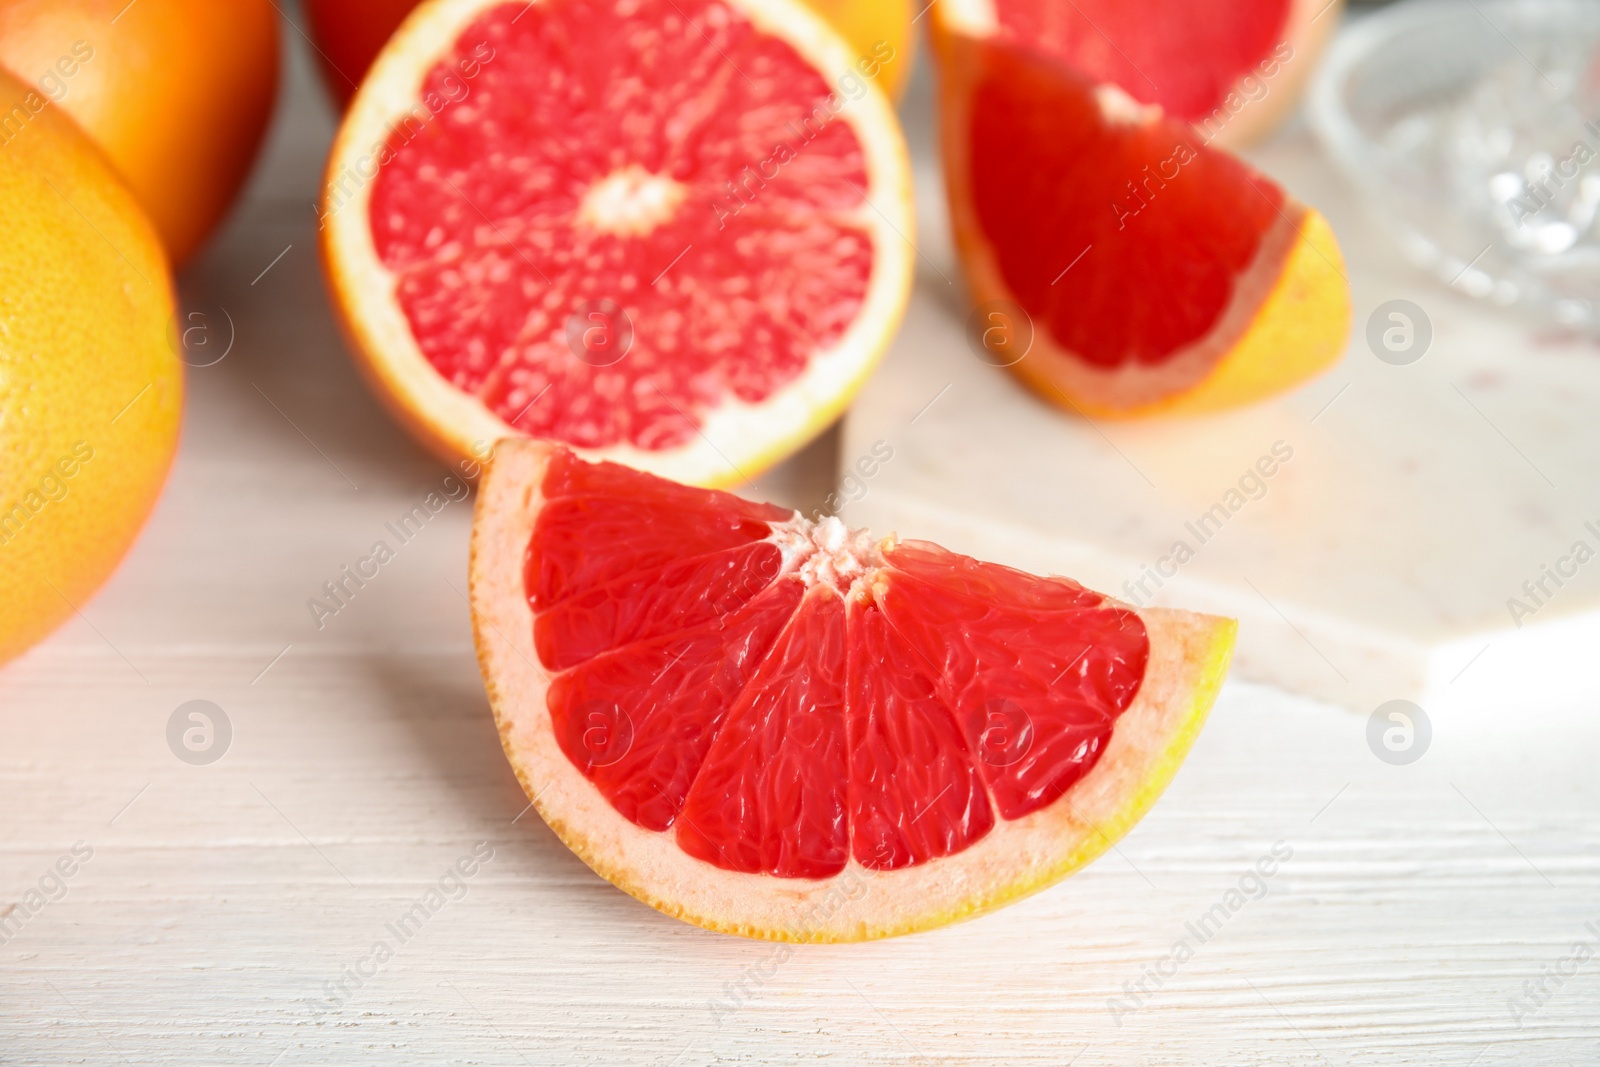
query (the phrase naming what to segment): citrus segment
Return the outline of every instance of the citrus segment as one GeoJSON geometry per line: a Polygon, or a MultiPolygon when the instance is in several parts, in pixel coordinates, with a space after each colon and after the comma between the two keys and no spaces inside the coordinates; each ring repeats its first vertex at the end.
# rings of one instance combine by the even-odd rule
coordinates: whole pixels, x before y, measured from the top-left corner
{"type": "Polygon", "coordinates": [[[1069,874],[1132,825],[1170,778],[1212,701],[1233,639],[1231,622],[1178,612],[1136,611],[1062,578],[1042,578],[950,553],[932,544],[886,540],[713,492],[686,489],[610,464],[590,464],[545,443],[502,441],[482,491],[474,531],[472,595],[480,658],[508,754],[535,803],[565,841],[605,876],[663,910],[721,930],[803,940],[857,939],[922,928],[989,908],[1069,874]],[[581,501],[594,515],[655,514],[655,522],[598,521],[579,555],[570,534],[570,504],[581,501]],[[704,539],[684,538],[673,513],[707,520],[704,539]],[[683,556],[663,563],[655,546],[661,529],[683,556]]]}
{"type": "Polygon", "coordinates": [[[1349,328],[1349,296],[1338,248],[1320,217],[1247,164],[1204,143],[1191,126],[1138,104],[1115,86],[1096,85],[1049,55],[1000,40],[954,36],[944,45],[945,153],[953,228],[975,296],[986,312],[1009,322],[1020,310],[1034,334],[1022,357],[1000,360],[1052,402],[1091,416],[1210,410],[1246,403],[1299,383],[1339,357],[1349,328]]]}
{"type": "Polygon", "coordinates": [[[938,0],[932,24],[941,46],[952,35],[991,38],[1033,49],[1068,67],[1093,84],[1114,86],[1138,103],[1159,106],[1167,116],[1194,125],[1202,139],[1231,147],[1250,143],[1276,127],[1296,102],[1327,38],[1338,21],[1339,0],[1247,0],[1227,3],[1196,3],[1192,0],[1078,0],[1064,4],[1043,0],[938,0]]]}
{"type": "Polygon", "coordinates": [[[139,200],[176,265],[187,262],[222,221],[247,180],[266,133],[277,98],[279,62],[279,10],[270,0],[0,0],[0,64],[32,84],[31,100],[5,100],[6,134],[14,133],[17,118],[53,103],[71,117],[105,154],[139,200]]]}
{"type": "Polygon", "coordinates": [[[696,481],[730,481],[803,442],[834,416],[883,349],[901,313],[910,276],[908,173],[897,125],[878,89],[852,75],[846,46],[794,0],[746,6],[745,0],[543,0],[534,4],[449,0],[419,10],[380,57],[335,146],[323,208],[331,282],[359,352],[383,390],[431,443],[446,450],[513,432],[551,439],[696,481]]]}
{"type": "Polygon", "coordinates": [[[778,573],[782,555],[774,545],[764,542],[733,550],[697,556],[654,570],[633,573],[558,603],[537,618],[536,645],[542,662],[556,670],[564,670],[614,648],[659,637],[720,619],[756,596],[778,573]]]}
{"type": "MultiPolygon", "coordinates": [[[[664,483],[630,492],[626,480],[600,476],[587,492],[563,493],[567,472],[557,469],[557,477],[546,488],[551,504],[541,513],[539,531],[540,553],[529,555],[528,592],[532,602],[542,609],[578,592],[693,556],[736,548],[769,537],[771,523],[789,518],[782,509],[749,503],[723,493],[696,502],[684,488],[664,483]],[[641,528],[653,531],[648,539],[636,536],[641,528]]],[[[564,456],[562,465],[577,462],[564,456]]]]}
{"type": "Polygon", "coordinates": [[[1060,579],[1038,579],[1016,573],[985,575],[1007,570],[920,544],[911,558],[927,568],[936,551],[954,580],[929,580],[899,571],[900,552],[893,547],[884,554],[888,565],[872,593],[887,618],[921,655],[937,680],[937,692],[956,717],[1001,817],[1014,820],[1057,800],[1094,766],[1110,737],[1117,716],[1132,703],[1142,681],[1148,657],[1148,638],[1138,615],[1060,579]],[[1081,597],[1077,607],[1041,608],[1040,601],[1081,597]]]}
{"type": "Polygon", "coordinates": [[[972,108],[986,120],[971,127],[971,188],[978,224],[994,246],[1000,272],[1022,305],[1041,310],[1035,317],[1057,341],[1097,368],[1159,364],[1209,334],[1234,298],[1235,282],[1260,255],[1266,235],[1281,221],[1285,198],[1280,188],[1231,155],[1200,151],[1192,132],[1176,121],[1106,121],[1100,96],[1086,83],[1063,75],[1050,61],[1025,54],[988,63],[972,108]],[[1129,302],[1128,279],[1160,298],[1146,308],[1129,302]],[[1025,151],[1029,187],[1018,196],[1018,164],[1004,157],[1025,151]]]}
{"type": "Polygon", "coordinates": [[[849,775],[845,725],[845,603],[836,589],[827,584],[810,587],[777,643],[733,706],[691,788],[675,837],[687,854],[728,870],[767,874],[782,878],[824,878],[843,871],[850,849],[847,803],[849,775]]]}

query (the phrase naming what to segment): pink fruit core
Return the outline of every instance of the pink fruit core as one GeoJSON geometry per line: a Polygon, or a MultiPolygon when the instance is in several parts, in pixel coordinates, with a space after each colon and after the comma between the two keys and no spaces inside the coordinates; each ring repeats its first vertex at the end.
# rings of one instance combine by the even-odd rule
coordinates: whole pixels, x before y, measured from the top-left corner
{"type": "Polygon", "coordinates": [[[960,852],[986,836],[999,820],[1017,820],[1056,802],[1095,766],[1144,677],[1150,646],[1140,617],[1067,579],[1037,577],[916,542],[877,542],[829,517],[817,523],[778,508],[674,484],[610,464],[587,464],[562,451],[554,457],[542,487],[545,500],[528,547],[525,581],[539,659],[554,675],[546,699],[556,738],[566,756],[625,818],[648,830],[672,834],[683,851],[723,869],[802,879],[836,875],[851,861],[875,870],[901,869],[960,852]]]}
{"type": "Polygon", "coordinates": [[[731,400],[758,404],[801,374],[813,358],[835,346],[861,310],[874,262],[864,153],[843,112],[850,106],[787,42],[758,30],[738,9],[712,0],[546,0],[489,7],[473,20],[423,79],[411,113],[399,119],[378,158],[368,215],[377,254],[395,277],[395,294],[418,347],[440,375],[522,433],[592,448],[623,444],[657,451],[688,443],[711,410],[731,400]]]}

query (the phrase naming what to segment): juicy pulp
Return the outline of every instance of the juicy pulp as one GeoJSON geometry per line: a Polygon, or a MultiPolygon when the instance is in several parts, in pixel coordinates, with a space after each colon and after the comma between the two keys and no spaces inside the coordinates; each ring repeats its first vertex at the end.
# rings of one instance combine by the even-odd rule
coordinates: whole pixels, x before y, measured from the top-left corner
{"type": "Polygon", "coordinates": [[[686,488],[612,464],[588,464],[561,450],[550,461],[523,571],[538,657],[553,676],[545,700],[560,749],[619,813],[642,828],[672,834],[684,852],[726,870],[815,879],[838,874],[851,859],[872,870],[897,870],[960,852],[991,832],[999,820],[1017,820],[1059,801],[1098,762],[1120,716],[1139,694],[1151,647],[1138,614],[1064,578],[1042,578],[964,557],[925,542],[873,542],[831,518],[818,521],[725,494],[686,488]]]}
{"type": "Polygon", "coordinates": [[[663,451],[693,440],[709,412],[726,402],[761,403],[802,373],[813,358],[837,345],[861,312],[876,258],[864,191],[870,185],[864,151],[825,78],[784,40],[760,32],[739,10],[714,0],[548,0],[491,7],[468,25],[423,79],[416,107],[390,132],[371,191],[368,219],[377,256],[394,277],[395,295],[420,352],[441,376],[521,433],[594,449],[620,444],[663,451]]]}
{"type": "Polygon", "coordinates": [[[1277,185],[1227,153],[1206,148],[1188,124],[1149,115],[1116,113],[1122,102],[1040,52],[991,42],[973,42],[978,68],[970,115],[970,187],[973,210],[1008,290],[1059,346],[1096,369],[1111,370],[1130,364],[1156,366],[1212,336],[1239,294],[1238,280],[1255,264],[1270,230],[1287,223],[1285,196],[1277,185]]]}

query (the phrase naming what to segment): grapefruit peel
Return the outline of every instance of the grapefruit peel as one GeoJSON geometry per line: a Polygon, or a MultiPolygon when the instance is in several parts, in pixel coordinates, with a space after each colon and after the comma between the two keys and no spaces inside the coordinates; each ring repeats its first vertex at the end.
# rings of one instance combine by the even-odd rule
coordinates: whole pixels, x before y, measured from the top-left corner
{"type": "Polygon", "coordinates": [[[470,589],[477,654],[504,750],[530,802],[562,841],[600,876],[654,909],[706,929],[758,939],[814,943],[860,941],[916,932],[977,916],[1052,885],[1091,862],[1121,839],[1159,798],[1195,741],[1227,673],[1236,631],[1235,621],[1162,608],[1138,612],[1148,632],[1151,654],[1139,694],[1122,714],[1100,761],[1060,799],[1015,821],[997,820],[992,831],[963,851],[896,871],[867,870],[852,858],[840,874],[812,881],[725,870],[691,856],[676,845],[672,832],[648,831],[623,817],[562,751],[544,702],[553,674],[542,666],[534,644],[533,614],[523,593],[525,553],[543,501],[542,486],[553,447],[520,438],[501,442],[480,487],[472,536],[470,589]]]}

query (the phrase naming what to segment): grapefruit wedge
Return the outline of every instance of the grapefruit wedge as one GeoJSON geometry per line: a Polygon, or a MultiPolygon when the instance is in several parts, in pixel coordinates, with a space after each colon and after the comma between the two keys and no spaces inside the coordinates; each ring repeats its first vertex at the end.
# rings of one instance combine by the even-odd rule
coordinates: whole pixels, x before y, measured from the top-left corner
{"type": "Polygon", "coordinates": [[[555,445],[515,439],[501,443],[480,488],[472,540],[471,597],[479,660],[506,753],[532,803],[564,842],[600,875],[656,909],[702,927],[757,938],[811,942],[852,941],[908,933],[977,915],[1050,885],[1088,863],[1125,834],[1160,796],[1196,737],[1226,672],[1236,628],[1232,620],[1170,610],[1136,610],[1061,578],[1042,578],[957,555],[930,543],[882,538],[719,492],[686,487],[610,463],[592,464],[555,445]]]}
{"type": "Polygon", "coordinates": [[[1060,59],[1005,38],[949,34],[941,44],[942,142],[953,232],[993,361],[1008,367],[1049,401],[1084,415],[1114,417],[1208,412],[1254,402],[1299,384],[1338,360],[1350,331],[1350,297],[1339,247],[1324,218],[1246,163],[1205,143],[1192,126],[1136,101],[1114,84],[1092,82],[1060,59]]]}
{"type": "Polygon", "coordinates": [[[936,0],[931,17],[936,40],[951,34],[1023,43],[1067,64],[1092,83],[1116,85],[1139,103],[1159,106],[1169,116],[1195,125],[1203,139],[1227,147],[1255,142],[1276,127],[1297,102],[1338,19],[1341,0],[1071,0],[936,0]]]}
{"type": "Polygon", "coordinates": [[[380,397],[421,440],[451,463],[470,455],[474,445],[518,434],[549,439],[693,484],[737,483],[798,448],[838,416],[882,354],[903,315],[912,275],[910,174],[903,139],[891,107],[852,49],[800,0],[433,0],[418,7],[384,47],[348,111],[330,156],[320,214],[327,277],[353,352],[380,397]]]}

